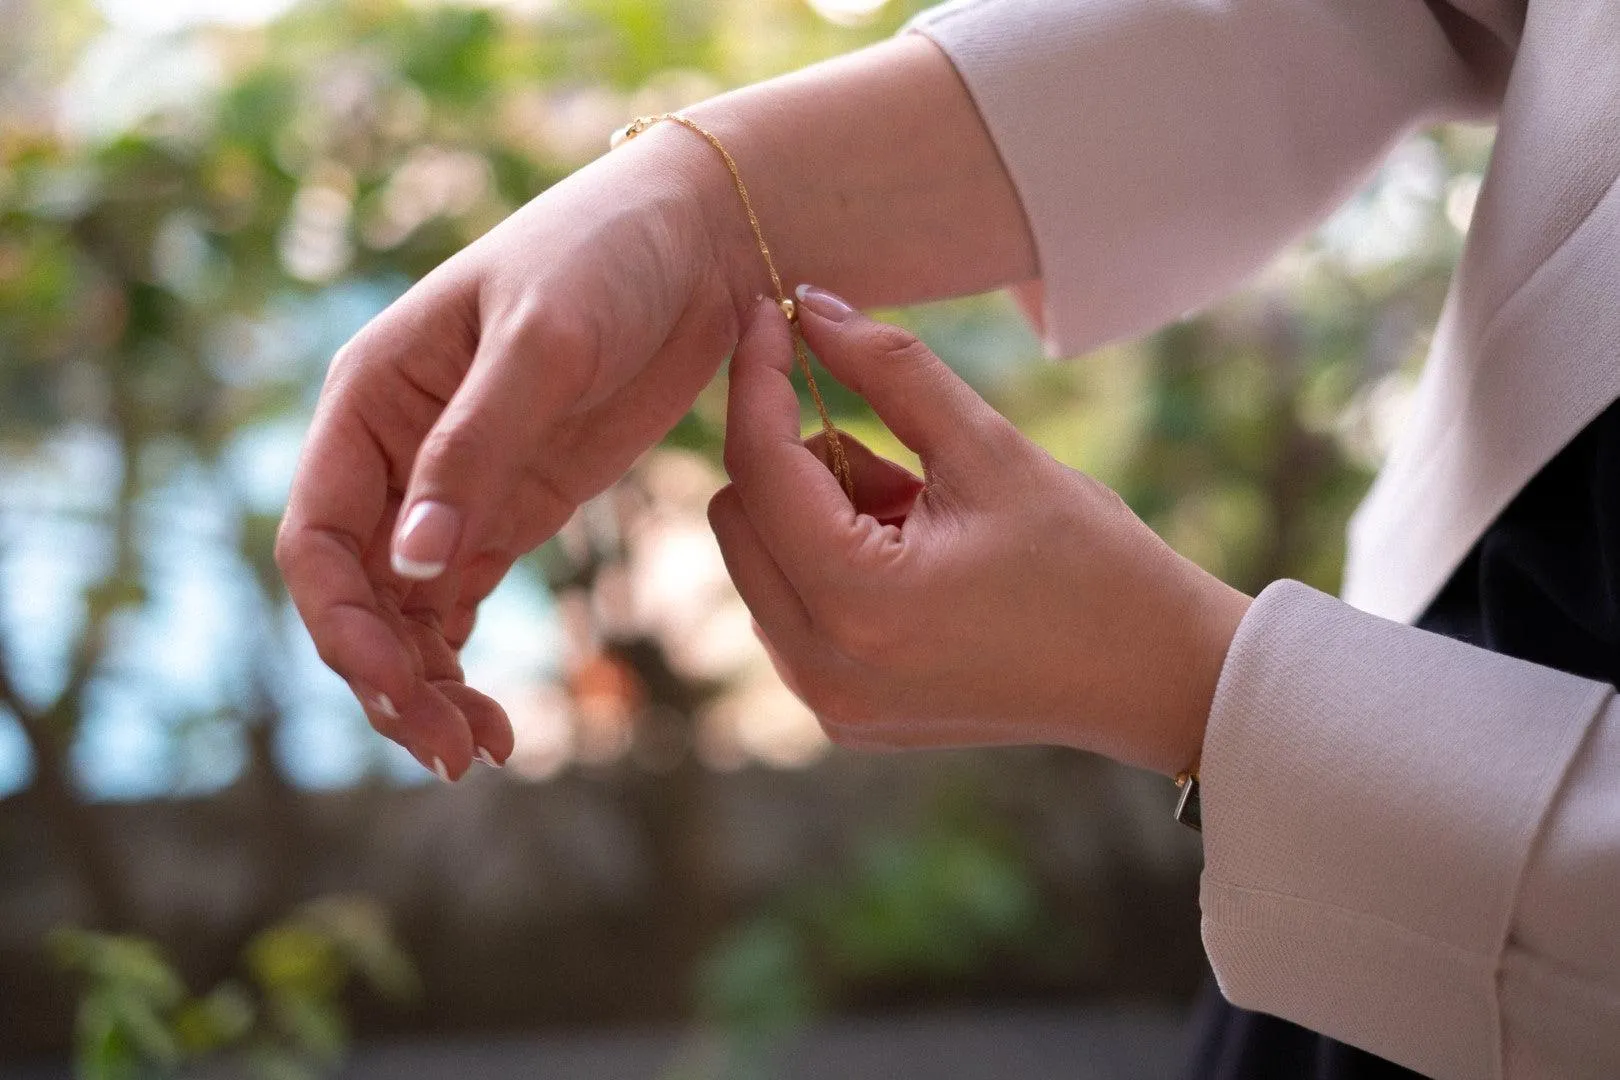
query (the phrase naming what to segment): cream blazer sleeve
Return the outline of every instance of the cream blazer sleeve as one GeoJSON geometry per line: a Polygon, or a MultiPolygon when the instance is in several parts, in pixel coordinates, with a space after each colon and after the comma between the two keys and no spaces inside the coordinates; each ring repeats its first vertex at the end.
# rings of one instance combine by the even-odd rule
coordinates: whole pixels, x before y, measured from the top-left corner
{"type": "MultiPolygon", "coordinates": [[[[1201,891],[1204,942],[1222,991],[1238,1005],[1282,1016],[1436,1077],[1620,1077],[1620,712],[1612,688],[1491,653],[1367,614],[1294,582],[1266,589],[1245,618],[1226,662],[1210,719],[1202,766],[1206,862],[1201,891]]],[[[960,0],[926,12],[910,25],[943,47],[971,92],[1017,188],[1036,242],[1044,293],[1040,320],[1049,351],[1065,355],[1158,325],[1226,290],[1343,200],[1401,135],[1438,120],[1491,115],[1504,92],[1525,27],[1524,5],[1490,0],[960,0]]],[[[1592,33],[1575,4],[1544,0],[1541,10],[1570,10],[1570,33],[1592,33]]],[[[1504,245],[1504,265],[1534,246],[1504,245]]],[[[1516,270],[1499,281],[1503,294],[1524,275],[1516,270]]]]}

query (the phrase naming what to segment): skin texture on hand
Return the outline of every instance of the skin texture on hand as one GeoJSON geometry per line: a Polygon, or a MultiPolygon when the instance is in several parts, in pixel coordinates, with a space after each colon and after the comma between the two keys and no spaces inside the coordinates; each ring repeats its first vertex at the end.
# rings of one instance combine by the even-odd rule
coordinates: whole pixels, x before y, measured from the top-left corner
{"type": "MultiPolygon", "coordinates": [[[[377,730],[407,746],[424,766],[449,779],[461,776],[475,756],[498,763],[511,753],[513,733],[500,705],[465,684],[458,657],[481,603],[519,556],[552,536],[581,502],[604,489],[681,417],[735,342],[741,317],[767,278],[729,176],[712,147],[678,126],[664,123],[556,185],[429,275],[363,329],[333,360],[298,468],[276,550],[288,589],[324,661],[351,684],[377,730]]],[[[912,35],[702,104],[690,112],[723,139],[744,173],[779,265],[790,281],[811,272],[867,302],[903,302],[984,289],[1034,275],[1033,249],[1017,198],[976,111],[948,60],[922,36],[912,35]]]]}
{"type": "Polygon", "coordinates": [[[819,456],[817,441],[800,441],[798,403],[787,375],[793,360],[787,323],[771,303],[759,305],[731,362],[726,462],[732,481],[711,503],[710,517],[733,579],[753,613],[784,681],[808,703],[835,742],[862,747],[894,748],[1033,743],[1070,745],[1170,774],[1195,765],[1218,674],[1249,600],[1169,549],[1109,488],[1059,463],[1022,436],[916,339],[899,328],[872,322],[819,290],[800,291],[801,324],[808,343],[835,377],[863,396],[925,466],[922,479],[852,444],[857,499],[852,507],[819,456]]]}

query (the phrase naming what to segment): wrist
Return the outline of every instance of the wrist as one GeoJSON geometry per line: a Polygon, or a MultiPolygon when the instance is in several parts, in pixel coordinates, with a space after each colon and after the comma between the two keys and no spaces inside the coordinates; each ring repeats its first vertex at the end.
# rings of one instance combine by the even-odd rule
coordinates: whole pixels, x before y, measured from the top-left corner
{"type": "Polygon", "coordinates": [[[1190,615],[1185,621],[1189,634],[1184,651],[1186,677],[1164,755],[1159,764],[1159,770],[1172,777],[1185,772],[1196,775],[1203,755],[1203,744],[1220,677],[1239,625],[1252,602],[1252,598],[1199,569],[1193,569],[1203,579],[1190,615]]]}
{"type": "MultiPolygon", "coordinates": [[[[652,126],[634,139],[659,162],[678,195],[674,202],[679,208],[678,232],[687,239],[683,249],[702,253],[706,274],[725,297],[740,324],[758,296],[775,291],[731,169],[722,153],[700,134],[680,124],[666,121],[652,126]]],[[[712,133],[731,156],[745,186],[756,172],[763,174],[739,117],[721,99],[681,111],[712,133]]],[[[761,213],[761,228],[767,238],[773,236],[765,214],[761,213]]],[[[748,193],[757,213],[760,203],[751,186],[748,193]]],[[[792,288],[786,278],[782,288],[792,288]]],[[[775,247],[772,256],[781,259],[775,247]]]]}

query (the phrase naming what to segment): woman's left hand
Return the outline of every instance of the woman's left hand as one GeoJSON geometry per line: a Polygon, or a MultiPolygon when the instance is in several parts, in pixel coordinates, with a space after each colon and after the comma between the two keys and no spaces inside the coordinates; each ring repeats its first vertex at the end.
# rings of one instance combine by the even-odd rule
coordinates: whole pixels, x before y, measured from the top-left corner
{"type": "Polygon", "coordinates": [[[813,709],[833,741],[852,746],[892,748],[1034,743],[1070,745],[1171,774],[1196,764],[1219,671],[1249,599],[1172,551],[1103,484],[1062,465],[1022,436],[919,341],[902,329],[869,320],[826,292],[801,289],[799,307],[804,337],[832,374],[864,398],[925,467],[922,479],[843,436],[857,487],[853,508],[823,462],[820,437],[801,441],[799,405],[788,376],[794,360],[787,322],[769,299],[758,304],[731,361],[726,466],[733,482],[715,496],[709,513],[730,573],[754,615],[784,681],[813,709]]]}

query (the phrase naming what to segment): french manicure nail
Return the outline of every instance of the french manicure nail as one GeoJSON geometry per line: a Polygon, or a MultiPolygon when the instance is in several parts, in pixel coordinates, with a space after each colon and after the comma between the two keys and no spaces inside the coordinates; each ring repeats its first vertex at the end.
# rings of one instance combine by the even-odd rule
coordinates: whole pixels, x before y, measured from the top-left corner
{"type": "Polygon", "coordinates": [[[806,284],[800,284],[794,292],[800,304],[822,318],[837,322],[842,321],[856,313],[854,307],[836,295],[823,289],[806,284]]]}
{"type": "Polygon", "coordinates": [[[495,759],[489,750],[481,746],[476,748],[476,755],[483,763],[493,768],[502,768],[501,763],[495,759]]]}
{"type": "Polygon", "coordinates": [[[435,578],[443,572],[460,538],[461,515],[455,508],[434,500],[421,500],[414,505],[404,519],[392,548],[391,565],[396,574],[409,580],[423,581],[435,578]]]}
{"type": "Polygon", "coordinates": [[[394,704],[386,694],[372,690],[360,681],[350,681],[350,689],[365,707],[390,720],[399,719],[399,714],[394,704]]]}
{"type": "Polygon", "coordinates": [[[432,760],[432,770],[437,777],[446,784],[451,782],[447,767],[440,757],[435,756],[432,760]]]}

